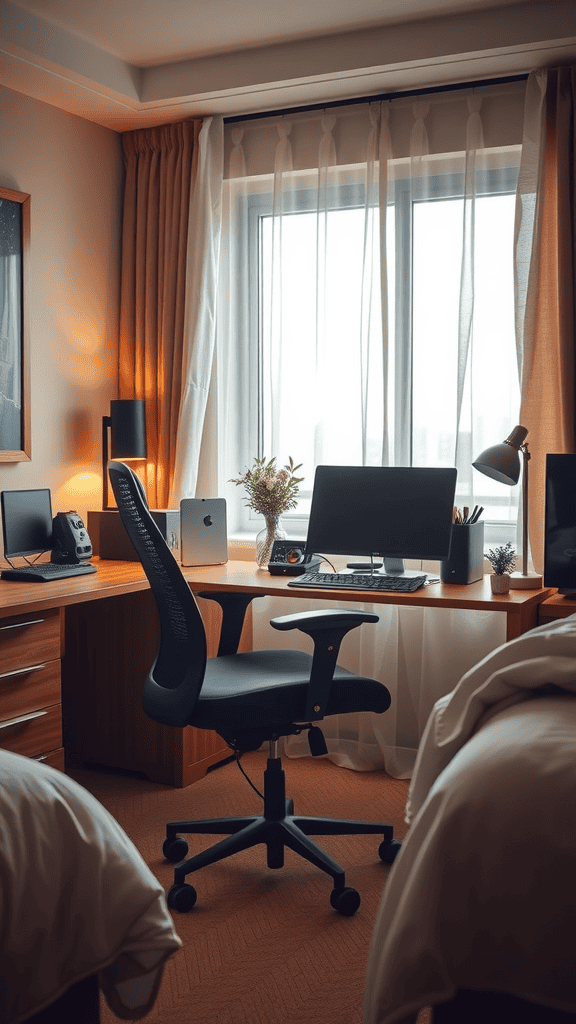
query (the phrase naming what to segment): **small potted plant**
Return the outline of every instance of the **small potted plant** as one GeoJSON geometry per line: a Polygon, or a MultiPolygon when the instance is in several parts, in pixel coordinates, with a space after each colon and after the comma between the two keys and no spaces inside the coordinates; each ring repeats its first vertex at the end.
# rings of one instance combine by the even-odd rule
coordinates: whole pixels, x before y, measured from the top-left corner
{"type": "Polygon", "coordinates": [[[497,547],[488,551],[486,555],[492,566],[493,572],[490,578],[492,593],[499,594],[507,593],[510,588],[510,572],[515,568],[515,550],[509,541],[506,545],[497,547]]]}

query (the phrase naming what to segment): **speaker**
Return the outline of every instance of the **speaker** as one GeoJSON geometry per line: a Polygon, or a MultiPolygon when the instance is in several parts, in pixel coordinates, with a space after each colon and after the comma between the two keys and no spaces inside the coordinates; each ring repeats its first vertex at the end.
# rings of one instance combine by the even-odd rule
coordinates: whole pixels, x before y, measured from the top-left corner
{"type": "Polygon", "coordinates": [[[301,575],[307,572],[313,572],[317,570],[321,561],[317,556],[305,553],[305,546],[303,542],[291,540],[276,540],[273,545],[267,570],[274,575],[301,575]]]}
{"type": "Polygon", "coordinates": [[[553,454],[549,453],[546,458],[545,522],[544,539],[544,586],[558,588],[561,594],[573,596],[576,592],[576,453],[553,454]]]}
{"type": "Polygon", "coordinates": [[[480,521],[471,525],[459,524],[453,524],[452,529],[449,558],[441,563],[441,579],[442,583],[468,584],[481,579],[484,574],[483,560],[484,556],[484,522],[480,521]]]}
{"type": "MultiPolygon", "coordinates": [[[[119,512],[115,509],[88,511],[88,529],[93,547],[93,553],[103,559],[112,560],[139,561],[138,557],[121,519],[119,512]]],[[[179,560],[180,550],[180,510],[150,510],[151,514],[175,557],[179,560]]]]}

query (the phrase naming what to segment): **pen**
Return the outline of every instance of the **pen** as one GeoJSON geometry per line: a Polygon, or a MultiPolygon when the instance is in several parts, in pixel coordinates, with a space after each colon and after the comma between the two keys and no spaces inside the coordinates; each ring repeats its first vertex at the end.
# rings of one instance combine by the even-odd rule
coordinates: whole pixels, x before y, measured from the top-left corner
{"type": "Polygon", "coordinates": [[[475,510],[475,511],[470,519],[470,524],[472,524],[476,522],[477,521],[484,510],[484,507],[480,507],[475,510]]]}

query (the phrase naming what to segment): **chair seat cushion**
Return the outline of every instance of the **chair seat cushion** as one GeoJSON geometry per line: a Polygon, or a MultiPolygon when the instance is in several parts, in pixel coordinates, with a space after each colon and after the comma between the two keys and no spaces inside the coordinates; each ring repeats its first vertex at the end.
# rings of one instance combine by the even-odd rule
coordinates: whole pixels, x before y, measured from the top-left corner
{"type": "MultiPolygon", "coordinates": [[[[209,659],[201,692],[190,722],[193,726],[219,731],[228,724],[238,730],[303,722],[312,661],[309,654],[293,650],[266,650],[209,659]]],[[[367,711],[381,713],[388,709],[391,699],[387,687],[375,680],[354,674],[337,665],[326,714],[332,715],[350,712],[367,711]]]]}

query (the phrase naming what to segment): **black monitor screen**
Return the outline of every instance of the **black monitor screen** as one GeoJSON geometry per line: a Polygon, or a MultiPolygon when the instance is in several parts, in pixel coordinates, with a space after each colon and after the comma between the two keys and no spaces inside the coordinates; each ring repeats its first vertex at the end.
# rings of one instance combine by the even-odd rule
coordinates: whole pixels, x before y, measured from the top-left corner
{"type": "Polygon", "coordinates": [[[7,558],[41,553],[49,549],[52,543],[52,521],[51,496],[49,488],[48,489],[24,490],[2,491],[0,495],[2,514],[2,523],[4,546],[4,553],[7,558]]]}
{"type": "Polygon", "coordinates": [[[547,454],[546,461],[545,521],[544,585],[558,588],[562,591],[576,592],[576,454],[547,454]]]}
{"type": "Polygon", "coordinates": [[[448,558],[451,537],[452,519],[457,472],[455,468],[317,466],[316,470],[306,546],[309,553],[377,555],[392,559],[444,560],[448,558]]]}

